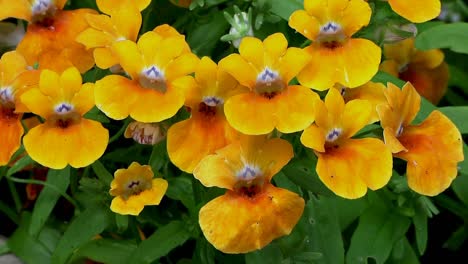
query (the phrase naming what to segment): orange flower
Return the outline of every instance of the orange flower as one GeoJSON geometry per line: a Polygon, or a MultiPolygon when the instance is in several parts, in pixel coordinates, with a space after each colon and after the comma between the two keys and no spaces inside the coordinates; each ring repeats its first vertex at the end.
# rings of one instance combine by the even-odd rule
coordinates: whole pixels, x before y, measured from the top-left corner
{"type": "Polygon", "coordinates": [[[0,166],[6,165],[9,161],[11,157],[21,144],[21,138],[24,131],[20,121],[22,116],[21,112],[27,111],[26,107],[21,103],[20,98],[27,88],[37,83],[38,79],[37,71],[28,70],[27,64],[24,58],[18,53],[14,51],[3,54],[0,60],[0,129],[1,133],[0,138],[0,166]]]}
{"type": "Polygon", "coordinates": [[[420,125],[410,125],[419,111],[420,105],[420,97],[414,88],[410,83],[406,83],[402,90],[389,82],[385,94],[389,103],[378,106],[377,110],[381,119],[381,124],[384,129],[384,136],[385,142],[393,152],[395,157],[400,158],[407,161],[407,175],[409,187],[415,191],[424,195],[434,196],[448,188],[457,174],[457,163],[464,160],[463,154],[461,134],[456,127],[447,117],[437,110],[433,111],[420,125]]]}
{"type": "Polygon", "coordinates": [[[191,116],[189,119],[179,122],[171,126],[168,132],[167,150],[170,158],[173,163],[182,170],[191,173],[195,167],[206,155],[211,154],[216,150],[226,146],[237,136],[237,132],[229,125],[225,118],[223,109],[224,103],[229,97],[244,91],[248,91],[248,88],[242,86],[230,75],[224,71],[218,68],[216,64],[208,57],[203,57],[195,73],[195,79],[188,77],[189,79],[193,80],[189,85],[191,89],[186,99],[186,105],[190,108],[191,116]]]}
{"type": "Polygon", "coordinates": [[[67,0],[20,0],[16,1],[6,0],[0,0],[0,20],[10,17],[24,19],[30,22],[23,40],[17,45],[17,51],[24,55],[29,65],[39,64],[40,69],[51,69],[60,72],[71,66],[77,67],[81,72],[85,72],[91,68],[94,64],[92,53],[86,51],[85,47],[75,41],[76,36],[82,31],[88,27],[85,19],[85,15],[91,13],[95,13],[95,11],[90,9],[79,9],[71,11],[66,11],[62,10],[67,0]]]}
{"type": "Polygon", "coordinates": [[[55,169],[61,169],[69,164],[75,168],[88,166],[100,157],[106,149],[109,137],[108,132],[99,122],[83,118],[84,114],[94,106],[93,85],[89,83],[82,85],[81,75],[76,68],[69,68],[60,75],[50,70],[42,71],[38,87],[27,91],[21,97],[22,102],[34,113],[44,118],[46,122],[31,129],[23,140],[24,146],[31,158],[44,166],[55,169]]]}
{"type": "Polygon", "coordinates": [[[277,138],[268,140],[262,136],[249,136],[237,141],[213,154],[204,158],[194,170],[194,176],[204,185],[208,187],[215,186],[228,189],[225,194],[209,202],[200,209],[199,216],[199,221],[202,231],[209,242],[220,251],[227,253],[244,253],[260,249],[278,237],[289,234],[298,221],[304,209],[304,200],[296,194],[287,190],[275,187],[270,183],[271,179],[294,156],[292,147],[287,141],[277,138]]]}
{"type": "Polygon", "coordinates": [[[333,87],[339,91],[343,97],[345,102],[348,102],[352,100],[359,99],[366,100],[371,103],[372,113],[370,118],[369,123],[374,123],[380,120],[378,114],[376,110],[376,106],[386,102],[386,98],[384,94],[385,86],[380,83],[375,83],[371,81],[363,85],[355,88],[348,88],[338,84],[333,87]]]}
{"type": "Polygon", "coordinates": [[[289,83],[310,59],[306,52],[297,48],[287,48],[288,44],[283,34],[277,33],[266,38],[262,43],[259,39],[252,37],[243,38],[239,48],[239,54],[232,54],[220,61],[219,66],[230,74],[242,84],[250,89],[250,91],[233,96],[226,101],[225,108],[226,117],[231,126],[245,134],[256,135],[269,133],[276,128],[281,132],[288,133],[300,131],[310,125],[314,118],[314,103],[319,97],[308,88],[297,85],[289,86],[289,83]]]}
{"type": "Polygon", "coordinates": [[[365,84],[377,73],[381,57],[381,49],[370,40],[358,38],[351,38],[357,31],[368,24],[371,16],[371,10],[368,4],[363,0],[304,0],[304,10],[295,11],[290,17],[289,26],[314,42],[305,49],[313,58],[305,68],[298,74],[298,79],[301,84],[319,90],[325,90],[330,88],[336,83],[352,88],[365,84]]]}
{"type": "Polygon", "coordinates": [[[385,44],[384,49],[385,60],[381,65],[381,69],[399,78],[412,83],[420,95],[426,98],[434,104],[437,104],[444,95],[448,87],[449,73],[448,66],[444,61],[444,53],[438,49],[423,51],[417,50],[414,45],[414,39],[410,38],[395,44],[385,44]]]}
{"type": "MultiPolygon", "coordinates": [[[[184,103],[185,95],[186,76],[194,71],[199,59],[189,51],[183,36],[160,34],[156,32],[148,32],[141,36],[137,44],[129,40],[125,40],[115,43],[112,49],[121,65],[131,79],[118,75],[110,75],[97,82],[95,89],[96,104],[98,108],[111,118],[120,120],[130,116],[139,122],[158,122],[173,117],[184,103]]],[[[160,30],[166,33],[171,32],[166,29],[160,30]]]]}
{"type": "Polygon", "coordinates": [[[143,209],[145,205],[158,205],[162,199],[168,187],[168,182],[161,178],[152,179],[154,175],[149,165],[143,165],[143,166],[136,162],[132,162],[128,169],[119,169],[114,174],[114,179],[111,183],[110,195],[117,196],[113,199],[110,207],[113,212],[124,215],[138,215],[143,209]]]}
{"type": "Polygon", "coordinates": [[[368,188],[374,190],[379,189],[386,185],[392,176],[392,155],[390,151],[381,140],[374,138],[367,138],[351,139],[353,135],[369,123],[369,119],[372,114],[371,104],[364,100],[352,100],[345,104],[343,99],[337,89],[329,89],[324,103],[320,101],[316,106],[316,123],[304,130],[300,141],[307,147],[314,149],[318,159],[316,170],[319,177],[326,186],[339,196],[350,199],[360,198],[366,194],[368,188]]]}
{"type": "Polygon", "coordinates": [[[414,0],[410,1],[406,0],[388,0],[389,4],[396,13],[412,22],[417,23],[421,23],[436,18],[440,14],[441,10],[441,4],[440,0],[414,0]]]}
{"type": "Polygon", "coordinates": [[[100,10],[108,15],[87,14],[86,19],[90,27],[77,36],[77,42],[82,43],[87,49],[94,48],[94,58],[98,67],[106,69],[118,64],[118,60],[112,53],[111,47],[113,43],[123,40],[127,40],[136,41],[142,21],[140,11],[147,7],[150,1],[145,1],[147,5],[143,5],[132,0],[122,0],[118,1],[112,0],[98,0],[97,4],[100,10]]]}

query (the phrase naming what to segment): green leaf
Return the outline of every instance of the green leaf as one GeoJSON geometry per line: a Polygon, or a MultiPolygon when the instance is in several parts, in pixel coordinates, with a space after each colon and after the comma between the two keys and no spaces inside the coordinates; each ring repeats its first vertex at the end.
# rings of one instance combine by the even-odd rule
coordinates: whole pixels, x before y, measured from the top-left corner
{"type": "Polygon", "coordinates": [[[26,155],[21,158],[21,159],[14,163],[12,167],[7,171],[7,177],[9,177],[13,175],[15,173],[34,163],[34,162],[30,156],[28,155],[26,155]]]}
{"type": "Polygon", "coordinates": [[[468,23],[453,23],[449,24],[446,24],[435,26],[422,32],[416,37],[415,44],[416,48],[420,50],[426,50],[442,48],[449,48],[455,52],[468,54],[468,45],[466,45],[466,41],[468,38],[468,23]]]}
{"type": "Polygon", "coordinates": [[[410,220],[406,217],[399,215],[395,212],[384,206],[377,204],[370,207],[361,215],[358,226],[352,236],[349,250],[346,257],[346,263],[367,263],[368,259],[374,259],[377,264],[385,262],[389,256],[395,243],[404,236],[410,225],[410,220]]]}
{"type": "Polygon", "coordinates": [[[403,242],[403,246],[402,251],[403,249],[403,255],[399,256],[395,256],[395,254],[392,254],[392,257],[385,263],[388,264],[418,264],[420,263],[417,256],[414,251],[411,245],[406,237],[405,236],[402,240],[403,242]]]}
{"type": "Polygon", "coordinates": [[[101,123],[110,123],[110,119],[104,114],[95,106],[96,107],[94,107],[84,115],[85,118],[97,121],[101,123]]]}
{"type": "Polygon", "coordinates": [[[459,164],[459,169],[460,175],[457,176],[454,181],[453,181],[451,186],[457,196],[464,204],[468,206],[468,147],[464,142],[463,147],[464,158],[466,159],[459,164]]]}
{"type": "Polygon", "coordinates": [[[333,194],[322,182],[315,171],[316,164],[317,160],[311,159],[301,159],[299,160],[295,160],[291,162],[281,170],[292,182],[301,187],[316,194],[320,194],[326,196],[332,196],[333,194]]]}
{"type": "Polygon", "coordinates": [[[59,242],[52,256],[52,264],[59,264],[66,263],[71,255],[74,251],[97,235],[104,231],[107,226],[109,226],[111,217],[108,208],[102,207],[91,207],[79,214],[70,224],[59,242]]]}
{"type": "Polygon", "coordinates": [[[104,166],[99,160],[97,160],[91,165],[94,172],[100,180],[103,183],[107,186],[110,186],[110,184],[112,181],[114,177],[112,175],[104,166]]]}
{"type": "Polygon", "coordinates": [[[124,232],[128,227],[129,220],[129,216],[127,215],[125,215],[115,214],[116,225],[119,232],[124,232]]]}
{"type": "Polygon", "coordinates": [[[281,250],[276,244],[272,243],[270,243],[270,244],[263,248],[263,249],[252,252],[245,255],[245,260],[246,264],[256,264],[260,263],[277,264],[281,264],[282,262],[283,256],[281,252],[281,250]]]}
{"type": "Polygon", "coordinates": [[[45,186],[43,190],[40,193],[35,204],[32,214],[31,223],[29,229],[29,234],[34,237],[38,235],[52,211],[60,197],[60,193],[56,191],[59,190],[62,192],[66,192],[70,183],[70,174],[71,170],[69,166],[62,170],[49,170],[47,177],[46,183],[50,185],[55,186],[57,190],[54,189],[49,186],[45,186]]]}
{"type": "Polygon", "coordinates": [[[215,248],[203,237],[201,237],[197,239],[197,240],[194,257],[194,263],[205,264],[215,264],[215,248]]]}
{"type": "Polygon", "coordinates": [[[346,229],[346,228],[360,216],[369,205],[365,197],[359,199],[355,199],[351,200],[342,198],[337,196],[332,198],[334,206],[336,210],[340,225],[342,231],[346,229]]]}
{"type": "Polygon", "coordinates": [[[444,114],[455,124],[462,134],[468,134],[468,122],[466,122],[466,118],[468,117],[468,106],[453,106],[449,107],[443,107],[438,109],[444,114]]]}
{"type": "Polygon", "coordinates": [[[270,10],[272,13],[277,15],[285,20],[289,20],[289,18],[294,11],[301,9],[303,9],[303,1],[299,0],[272,0],[271,3],[271,10],[270,10]]]}
{"type": "Polygon", "coordinates": [[[151,263],[156,260],[168,254],[172,250],[177,247],[185,243],[190,237],[190,232],[186,228],[184,222],[180,221],[173,221],[168,224],[160,228],[147,239],[143,241],[127,260],[126,264],[127,263],[151,263]]]}
{"type": "Polygon", "coordinates": [[[138,246],[132,241],[123,241],[111,239],[95,239],[97,240],[92,240],[85,244],[77,250],[74,254],[71,263],[76,262],[73,260],[78,260],[82,258],[87,258],[97,262],[104,263],[111,263],[113,264],[126,263],[125,261],[138,246]]]}
{"type": "Polygon", "coordinates": [[[372,79],[373,82],[381,83],[385,85],[386,86],[389,82],[399,87],[402,87],[405,83],[404,81],[388,73],[381,71],[379,71],[372,79]]]}
{"type": "Polygon", "coordinates": [[[165,195],[172,199],[181,201],[184,206],[190,211],[195,209],[194,193],[193,192],[192,181],[190,178],[183,176],[179,177],[173,178],[168,179],[168,189],[165,195]]]}
{"type": "Polygon", "coordinates": [[[167,162],[167,158],[166,141],[164,140],[153,146],[153,149],[149,159],[148,164],[152,169],[154,173],[155,173],[161,170],[166,163],[167,162]]]}
{"type": "Polygon", "coordinates": [[[216,46],[222,36],[225,34],[229,27],[229,23],[226,21],[222,12],[216,12],[211,14],[205,19],[201,23],[199,19],[193,26],[192,30],[187,33],[187,41],[192,49],[192,51],[200,57],[203,56],[210,56],[213,50],[216,46]]]}
{"type": "Polygon", "coordinates": [[[421,255],[423,255],[425,251],[427,246],[428,234],[428,217],[426,213],[422,210],[417,210],[417,212],[413,218],[413,223],[415,228],[416,240],[417,247],[420,254],[421,255]]]}

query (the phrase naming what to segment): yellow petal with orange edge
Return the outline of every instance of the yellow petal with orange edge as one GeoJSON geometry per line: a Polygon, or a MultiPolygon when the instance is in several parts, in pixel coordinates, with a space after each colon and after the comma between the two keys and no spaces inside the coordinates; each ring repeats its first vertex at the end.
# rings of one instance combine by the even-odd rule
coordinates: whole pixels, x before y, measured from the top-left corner
{"type": "Polygon", "coordinates": [[[16,1],[6,0],[0,0],[0,6],[2,7],[0,10],[0,20],[3,20],[7,18],[15,18],[22,19],[27,21],[31,21],[32,12],[32,8],[30,2],[27,0],[20,0],[16,1]]]}
{"type": "Polygon", "coordinates": [[[207,155],[202,159],[194,169],[193,172],[194,177],[200,181],[205,187],[218,187],[233,190],[237,182],[237,177],[236,175],[237,171],[242,169],[244,163],[241,161],[240,148],[238,142],[236,142],[225,147],[220,150],[216,151],[216,154],[207,155]]]}
{"type": "Polygon", "coordinates": [[[23,134],[23,128],[19,119],[19,117],[8,117],[4,115],[2,108],[0,104],[0,129],[1,133],[0,140],[0,166],[7,165],[12,155],[17,151],[21,144],[21,138],[23,134]]]}
{"type": "Polygon", "coordinates": [[[221,68],[230,74],[241,84],[251,89],[253,89],[256,83],[258,71],[255,67],[238,54],[231,54],[221,60],[218,64],[221,68]]]}
{"type": "Polygon", "coordinates": [[[325,90],[330,88],[336,83],[340,83],[347,87],[353,88],[364,84],[370,80],[377,72],[379,67],[381,56],[381,51],[379,47],[369,40],[363,39],[350,39],[341,46],[332,49],[320,46],[318,43],[314,43],[305,49],[313,58],[303,70],[299,73],[298,78],[299,82],[303,85],[318,90],[325,90]]]}
{"type": "Polygon", "coordinates": [[[417,23],[422,23],[437,17],[441,11],[441,5],[440,0],[415,0],[411,1],[403,0],[388,0],[389,4],[396,13],[412,22],[417,23]]]}
{"type": "Polygon", "coordinates": [[[369,122],[372,123],[377,122],[379,119],[376,109],[378,105],[386,103],[386,98],[384,93],[385,89],[386,89],[384,85],[380,83],[368,82],[362,86],[356,87],[358,88],[346,89],[344,96],[345,101],[349,101],[357,99],[367,100],[372,106],[372,110],[371,117],[369,122]]]}
{"type": "Polygon", "coordinates": [[[300,139],[302,144],[307,147],[315,150],[321,152],[325,152],[325,131],[321,128],[316,125],[317,124],[312,124],[312,125],[304,130],[302,134],[300,139]]]}
{"type": "Polygon", "coordinates": [[[382,141],[374,138],[365,138],[361,139],[349,139],[338,146],[327,149],[325,153],[318,153],[318,161],[316,170],[320,178],[325,185],[337,195],[349,199],[356,199],[365,195],[368,188],[375,190],[381,188],[387,184],[392,174],[392,154],[382,141]]]}
{"type": "Polygon", "coordinates": [[[289,19],[289,26],[294,29],[305,37],[310,40],[314,40],[317,36],[320,31],[320,25],[316,18],[308,14],[306,11],[302,10],[298,10],[293,13],[292,14],[289,19]]]}
{"type": "Polygon", "coordinates": [[[251,92],[249,93],[245,93],[233,96],[227,100],[224,107],[226,118],[231,126],[242,133],[250,135],[258,135],[270,133],[276,127],[276,117],[274,116],[276,104],[264,97],[251,92]],[[251,113],[255,112],[255,114],[251,113]]]}
{"type": "MultiPolygon", "coordinates": [[[[288,44],[287,40],[283,33],[275,33],[271,35],[270,35],[263,41],[264,51],[264,65],[273,65],[277,60],[278,62],[279,58],[283,56],[287,50],[288,44]]],[[[261,67],[260,70],[264,70],[261,67]]],[[[259,56],[258,54],[255,56],[259,56]]]]}
{"type": "Polygon", "coordinates": [[[298,85],[290,86],[274,98],[276,102],[276,107],[274,110],[276,114],[276,126],[279,131],[285,133],[290,133],[300,131],[306,128],[314,121],[315,115],[315,110],[314,105],[316,100],[320,100],[319,96],[308,88],[298,85]]]}
{"type": "Polygon", "coordinates": [[[360,130],[370,123],[370,118],[373,111],[372,110],[371,105],[368,101],[364,100],[357,99],[348,102],[345,106],[342,116],[342,124],[343,134],[340,136],[343,138],[349,138],[353,136],[360,130]]]}
{"type": "Polygon", "coordinates": [[[266,47],[264,47],[264,43],[260,40],[254,37],[246,36],[248,37],[243,38],[239,46],[239,52],[240,56],[254,68],[256,72],[262,71],[265,66],[265,60],[264,56],[266,52],[266,47]]]}
{"type": "Polygon", "coordinates": [[[26,108],[26,109],[35,114],[47,119],[54,114],[54,101],[48,96],[44,94],[38,89],[30,89],[22,94],[20,99],[22,103],[26,108]]]}
{"type": "Polygon", "coordinates": [[[398,153],[404,151],[404,152],[408,151],[401,143],[398,139],[397,136],[396,130],[390,127],[384,127],[383,135],[385,143],[392,153],[398,153]]]}
{"type": "Polygon", "coordinates": [[[109,117],[113,119],[120,120],[129,116],[138,97],[141,96],[141,91],[143,90],[136,81],[130,80],[122,76],[116,75],[109,75],[96,82],[94,89],[95,102],[97,107],[109,117]]]}
{"type": "Polygon", "coordinates": [[[167,149],[170,160],[178,167],[185,172],[191,173],[198,164],[204,157],[225,146],[230,142],[235,131],[231,128],[229,126],[223,116],[216,116],[210,117],[200,116],[197,114],[193,114],[191,118],[177,123],[171,126],[168,131],[167,140],[167,149]]]}
{"type": "Polygon", "coordinates": [[[107,69],[115,65],[119,64],[119,62],[115,55],[113,54],[111,49],[109,48],[95,48],[93,52],[96,65],[100,68],[103,69],[107,69]]]}
{"type": "Polygon", "coordinates": [[[224,195],[214,199],[201,208],[199,214],[199,222],[203,233],[209,242],[216,248],[225,253],[247,253],[262,248],[275,239],[290,233],[298,221],[304,209],[304,200],[295,193],[266,184],[262,192],[252,198],[241,196],[229,191],[224,195]]]}
{"type": "Polygon", "coordinates": [[[125,71],[131,76],[133,80],[137,80],[144,66],[144,62],[141,54],[137,46],[137,44],[129,40],[124,40],[113,44],[112,49],[113,54],[116,56],[120,64],[125,71]]]}
{"type": "Polygon", "coordinates": [[[24,136],[23,141],[26,150],[32,159],[44,166],[54,169],[61,169],[69,165],[76,168],[86,167],[102,156],[108,144],[109,134],[107,130],[98,122],[86,119],[81,119],[78,123],[71,125],[66,128],[62,128],[57,126],[51,122],[46,121],[45,123],[33,128],[24,136]]]}
{"type": "Polygon", "coordinates": [[[402,94],[404,102],[401,111],[403,119],[403,123],[405,126],[411,124],[411,123],[417,115],[419,113],[421,101],[421,97],[411,83],[407,82],[402,88],[402,94]]]}
{"type": "Polygon", "coordinates": [[[409,187],[420,194],[432,196],[436,195],[448,188],[453,180],[457,175],[457,163],[464,160],[463,151],[463,146],[461,134],[454,124],[444,115],[440,112],[436,110],[431,113],[420,125],[406,127],[402,134],[398,139],[409,150],[406,152],[401,152],[395,155],[397,157],[407,161],[407,175],[409,187]]]}
{"type": "Polygon", "coordinates": [[[94,107],[95,103],[94,96],[94,84],[92,83],[85,83],[78,92],[74,94],[73,98],[70,103],[74,106],[74,110],[82,116],[85,114],[94,107]]]}
{"type": "Polygon", "coordinates": [[[5,52],[1,57],[0,62],[0,87],[10,86],[19,75],[27,70],[27,65],[26,61],[23,56],[19,53],[15,51],[5,52]]]}

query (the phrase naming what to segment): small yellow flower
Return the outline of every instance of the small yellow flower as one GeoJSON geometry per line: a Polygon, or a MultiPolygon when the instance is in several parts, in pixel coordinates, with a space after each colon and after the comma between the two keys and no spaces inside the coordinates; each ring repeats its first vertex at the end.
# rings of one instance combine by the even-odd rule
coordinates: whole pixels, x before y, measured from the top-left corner
{"type": "Polygon", "coordinates": [[[317,173],[322,182],[337,195],[350,199],[360,198],[366,194],[368,188],[374,190],[379,189],[386,185],[392,176],[392,155],[390,151],[381,140],[374,138],[360,138],[356,139],[350,138],[367,124],[372,114],[371,104],[365,100],[352,100],[345,104],[343,98],[336,89],[330,89],[324,102],[320,101],[316,104],[317,114],[315,123],[305,130],[301,137],[302,144],[315,150],[318,160],[316,168],[317,173]]]}
{"type": "Polygon", "coordinates": [[[381,57],[381,49],[370,40],[352,37],[357,31],[369,23],[371,15],[371,7],[363,0],[304,0],[304,10],[294,11],[289,20],[289,25],[298,32],[314,42],[305,49],[313,58],[299,74],[298,79],[302,85],[319,90],[327,90],[337,83],[352,88],[365,84],[377,73],[381,57]]]}
{"type": "Polygon", "coordinates": [[[168,182],[161,178],[152,179],[154,175],[149,165],[143,165],[143,166],[136,162],[132,162],[128,169],[118,169],[114,174],[114,179],[111,183],[111,189],[109,193],[114,197],[110,207],[113,212],[124,215],[138,215],[146,205],[158,205],[162,199],[168,187],[168,182]]]}
{"type": "Polygon", "coordinates": [[[21,138],[24,131],[20,121],[22,116],[22,112],[28,112],[27,108],[21,103],[20,98],[25,91],[33,85],[37,84],[39,75],[37,71],[29,70],[26,61],[19,53],[14,51],[3,54],[0,60],[0,166],[6,165],[15,151],[21,146],[21,138]]]}
{"type": "Polygon", "coordinates": [[[394,44],[385,44],[384,49],[385,61],[383,61],[380,67],[383,71],[387,72],[403,80],[410,82],[422,97],[423,96],[434,104],[438,103],[444,95],[448,88],[449,72],[448,65],[444,61],[444,53],[438,49],[434,49],[425,51],[417,50],[414,44],[414,38],[410,38],[394,44]]]}
{"type": "Polygon", "coordinates": [[[209,242],[220,251],[227,253],[246,253],[262,248],[275,239],[290,233],[300,218],[304,208],[304,200],[295,193],[275,186],[269,182],[289,161],[294,156],[292,146],[286,141],[278,138],[268,139],[264,136],[246,136],[222,149],[218,150],[215,154],[206,156],[195,169],[193,174],[204,185],[208,187],[216,186],[222,188],[228,189],[226,193],[210,201],[199,210],[199,223],[203,233],[209,242]]]}
{"type": "Polygon", "coordinates": [[[249,90],[229,98],[224,107],[227,120],[232,127],[245,134],[254,135],[267,134],[276,129],[285,133],[290,133],[302,130],[311,124],[314,119],[314,102],[319,99],[318,95],[308,88],[300,85],[289,85],[289,83],[311,59],[306,52],[298,48],[292,47],[288,48],[288,41],[282,33],[276,33],[269,36],[263,41],[253,37],[243,37],[239,49],[239,54],[231,54],[219,62],[219,66],[234,77],[241,84],[249,88],[249,90]]]}
{"type": "Polygon", "coordinates": [[[407,161],[407,177],[409,187],[415,191],[424,195],[435,196],[448,188],[458,173],[457,168],[458,162],[464,161],[462,137],[456,126],[443,114],[435,109],[423,122],[417,125],[410,125],[419,111],[420,105],[420,97],[413,86],[409,83],[406,83],[402,90],[390,83],[389,83],[385,93],[388,103],[380,105],[377,108],[381,121],[381,124],[384,129],[384,138],[385,142],[392,151],[395,157],[400,158],[407,161]]]}
{"type": "Polygon", "coordinates": [[[60,75],[50,70],[42,70],[38,87],[30,89],[21,95],[21,100],[29,110],[45,119],[44,123],[31,129],[23,140],[25,148],[31,158],[44,166],[55,169],[62,169],[69,164],[73,167],[84,167],[89,165],[99,158],[104,152],[108,143],[109,133],[99,122],[82,117],[94,106],[93,84],[87,83],[83,85],[81,76],[77,68],[69,68],[60,75]]]}

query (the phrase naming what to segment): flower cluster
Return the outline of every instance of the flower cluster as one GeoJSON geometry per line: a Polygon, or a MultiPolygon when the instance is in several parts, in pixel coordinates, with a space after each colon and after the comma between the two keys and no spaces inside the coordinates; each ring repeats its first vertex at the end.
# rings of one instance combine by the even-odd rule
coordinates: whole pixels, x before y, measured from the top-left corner
{"type": "MultiPolygon", "coordinates": [[[[271,180],[294,157],[293,144],[281,138],[282,134],[296,133],[303,146],[317,157],[316,172],[320,180],[336,195],[350,199],[362,198],[369,189],[377,190],[386,186],[392,176],[394,157],[407,161],[407,181],[410,188],[420,194],[434,196],[448,188],[457,174],[457,164],[463,160],[462,138],[456,126],[441,112],[435,110],[420,124],[413,123],[420,106],[420,94],[436,104],[446,91],[448,75],[441,50],[417,51],[411,38],[382,48],[370,40],[355,35],[369,24],[372,14],[370,4],[363,0],[304,0],[304,10],[296,10],[289,19],[289,26],[310,41],[304,48],[290,47],[284,33],[274,33],[262,40],[253,36],[246,36],[240,41],[238,52],[226,56],[217,63],[208,57],[198,57],[191,49],[184,36],[166,23],[139,35],[142,24],[142,11],[150,4],[150,0],[96,0],[100,13],[89,9],[63,10],[66,0],[1,1],[0,19],[12,17],[28,20],[27,32],[15,51],[5,53],[0,61],[0,165],[6,165],[22,143],[27,153],[34,161],[48,168],[59,169],[69,166],[81,168],[91,165],[103,155],[109,143],[109,132],[100,122],[86,118],[86,113],[95,107],[112,120],[133,119],[124,135],[142,144],[155,144],[166,139],[169,160],[182,171],[191,174],[205,186],[228,189],[225,193],[202,206],[199,212],[199,224],[206,239],[218,249],[228,253],[245,253],[264,247],[274,239],[290,233],[303,213],[305,202],[299,194],[275,186],[271,180]],[[408,82],[401,90],[390,82],[387,86],[371,81],[380,68],[408,82]],[[83,83],[81,74],[95,66],[107,71],[107,75],[93,83],[83,83]],[[25,133],[21,122],[24,112],[41,117],[41,123],[25,133]],[[378,123],[383,130],[379,136],[359,132],[368,125],[378,123]],[[180,120],[180,112],[189,113],[188,119],[180,120]]],[[[165,179],[154,177],[151,167],[133,162],[128,169],[117,169],[109,194],[115,196],[110,206],[111,210],[120,214],[138,215],[146,205],[158,205],[169,185],[165,179]]],[[[440,11],[440,1],[421,1],[389,0],[390,7],[409,21],[420,22],[434,18],[440,11]]],[[[187,8],[190,1],[176,1],[187,8]]]]}

